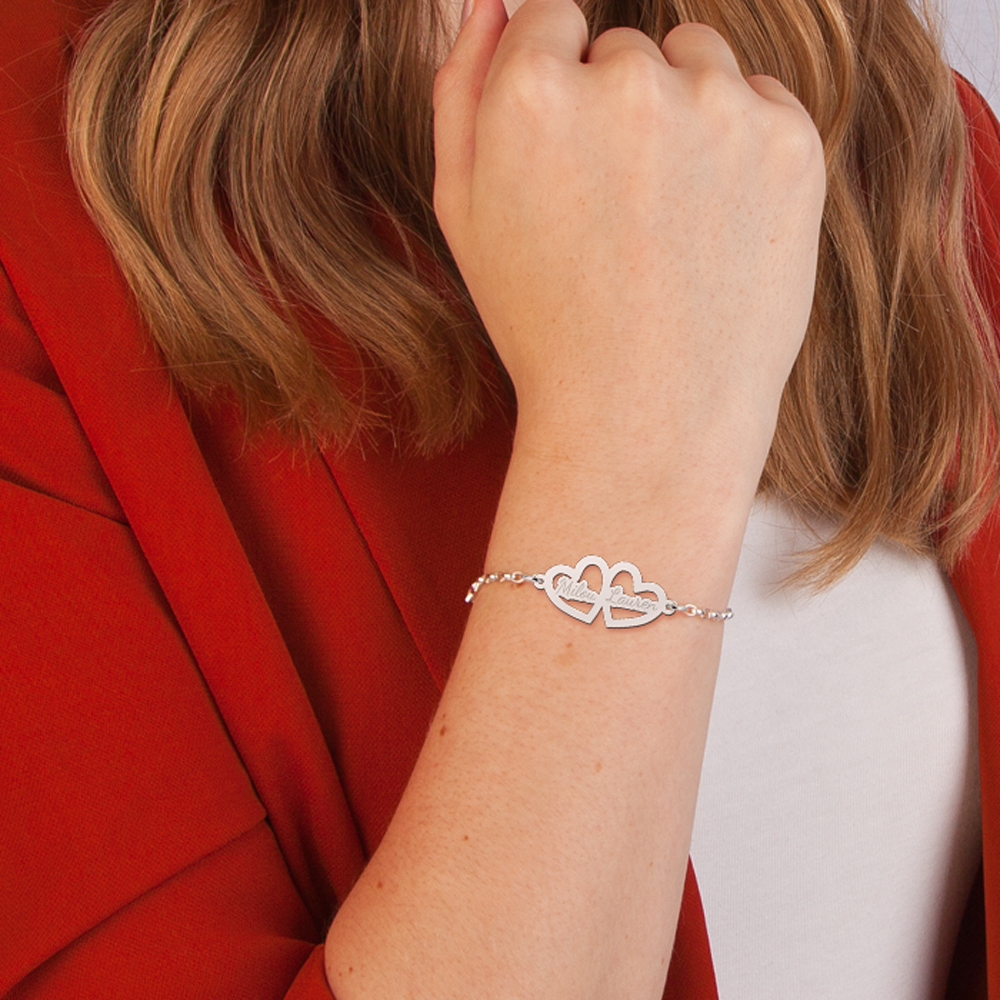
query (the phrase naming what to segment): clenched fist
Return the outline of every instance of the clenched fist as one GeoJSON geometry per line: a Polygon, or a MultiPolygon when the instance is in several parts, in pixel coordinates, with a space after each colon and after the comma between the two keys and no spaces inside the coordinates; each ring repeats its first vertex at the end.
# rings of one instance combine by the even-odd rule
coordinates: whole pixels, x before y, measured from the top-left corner
{"type": "Polygon", "coordinates": [[[573,0],[527,0],[508,21],[500,0],[479,0],[437,77],[434,95],[437,169],[435,203],[440,223],[487,329],[518,390],[519,421],[556,440],[586,425],[588,448],[620,447],[622,421],[640,429],[644,454],[656,459],[663,445],[681,435],[697,436],[700,455],[715,454],[724,467],[737,455],[755,478],[767,454],[781,392],[806,329],[813,293],[819,226],[826,187],[821,141],[805,109],[779,82],[769,77],[744,78],[724,38],[708,26],[686,23],[669,33],[660,48],[640,32],[624,28],[605,32],[588,47],[585,19],[573,0]]]}

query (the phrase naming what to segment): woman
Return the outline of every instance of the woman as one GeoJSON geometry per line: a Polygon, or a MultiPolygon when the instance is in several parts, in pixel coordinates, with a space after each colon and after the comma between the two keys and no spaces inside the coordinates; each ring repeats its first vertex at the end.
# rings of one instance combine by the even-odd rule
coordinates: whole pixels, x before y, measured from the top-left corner
{"type": "MultiPolygon", "coordinates": [[[[509,22],[499,0],[478,0],[435,80],[433,221],[429,83],[459,11],[432,7],[124,2],[10,7],[4,52],[5,266],[4,638],[8,656],[4,988],[12,996],[544,996],[660,996],[716,996],[708,939],[687,854],[723,627],[740,546],[759,480],[766,494],[837,522],[803,577],[836,587],[880,536],[950,567],[979,644],[984,735],[995,717],[997,538],[982,526],[996,495],[995,303],[997,132],[982,103],[963,85],[967,122],[926,33],[903,5],[736,4],[655,12],[594,4],[590,27],[570,0],[528,0],[509,22]],[[638,567],[616,614],[591,562],[585,591],[556,591],[587,553],[638,567]],[[584,625],[563,610],[622,622],[654,580],[688,610],[631,628],[584,625]],[[74,39],[68,130],[75,180],[108,242],[100,239],[72,187],[60,126],[67,37],[74,39]],[[466,627],[463,591],[481,572],[539,574],[565,563],[535,590],[483,579],[466,627]],[[621,14],[661,38],[605,29],[621,14]],[[517,394],[517,432],[507,391],[494,352],[517,394]]],[[[957,837],[937,848],[955,871],[923,901],[942,929],[916,996],[942,996],[966,896],[974,930],[977,844],[957,837]]],[[[993,905],[993,750],[983,741],[983,849],[987,915],[993,905]]],[[[983,957],[970,931],[952,983],[974,977],[983,957]]],[[[926,949],[924,939],[902,943],[887,964],[926,949]]],[[[816,989],[856,995],[847,977],[816,989]]],[[[941,805],[957,826],[969,803],[941,805]]]]}

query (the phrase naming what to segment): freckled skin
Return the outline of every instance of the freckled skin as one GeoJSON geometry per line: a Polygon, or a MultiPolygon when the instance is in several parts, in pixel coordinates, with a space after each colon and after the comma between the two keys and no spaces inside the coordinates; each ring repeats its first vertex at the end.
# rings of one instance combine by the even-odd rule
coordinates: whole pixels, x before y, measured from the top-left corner
{"type": "Polygon", "coordinates": [[[565,645],[564,649],[556,658],[556,662],[562,666],[572,666],[577,660],[577,655],[574,649],[572,641],[568,641],[565,645]]]}

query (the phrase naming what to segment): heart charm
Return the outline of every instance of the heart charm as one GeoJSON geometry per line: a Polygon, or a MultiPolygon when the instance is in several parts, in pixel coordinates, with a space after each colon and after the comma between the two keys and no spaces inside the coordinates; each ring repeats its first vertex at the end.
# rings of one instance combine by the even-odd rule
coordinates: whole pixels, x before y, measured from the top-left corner
{"type": "Polygon", "coordinates": [[[589,624],[594,621],[604,605],[604,595],[609,582],[608,573],[608,564],[600,556],[585,556],[573,567],[563,564],[557,564],[548,569],[544,575],[544,591],[554,605],[566,614],[582,622],[589,624]],[[601,569],[602,579],[600,592],[593,591],[582,577],[585,570],[592,566],[596,566],[601,569]],[[588,611],[580,610],[568,603],[569,600],[593,604],[588,611]]]}
{"type": "Polygon", "coordinates": [[[626,561],[620,561],[608,569],[605,575],[602,596],[605,626],[609,628],[627,628],[641,626],[654,620],[659,616],[667,612],[665,591],[658,584],[651,582],[643,582],[641,574],[635,565],[626,561]],[[622,573],[629,573],[632,581],[632,594],[627,594],[622,586],[614,583],[615,578],[622,573]],[[624,617],[613,618],[611,613],[613,608],[625,609],[640,613],[624,617]],[[653,597],[642,597],[649,593],[653,597]]]}

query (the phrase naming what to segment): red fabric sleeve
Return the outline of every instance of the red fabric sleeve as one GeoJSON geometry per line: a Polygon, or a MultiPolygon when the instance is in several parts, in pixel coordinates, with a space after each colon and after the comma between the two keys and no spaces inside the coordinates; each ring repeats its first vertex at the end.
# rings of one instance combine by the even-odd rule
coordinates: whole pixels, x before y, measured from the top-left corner
{"type": "Polygon", "coordinates": [[[171,613],[40,347],[4,278],[0,279],[0,661],[0,995],[19,998],[120,997],[204,1000],[293,996],[329,1000],[317,948],[323,937],[296,892],[262,807],[171,613]]]}
{"type": "MultiPolygon", "coordinates": [[[[956,955],[953,996],[965,998],[984,996],[982,967],[973,960],[981,954],[981,938],[985,936],[990,997],[1000,997],[1000,728],[1000,617],[996,614],[1000,592],[1000,510],[996,511],[982,528],[951,577],[968,620],[975,633],[978,653],[979,743],[983,833],[983,897],[974,896],[965,921],[972,947],[965,947],[967,967],[961,968],[961,953],[956,955]]],[[[1000,337],[1000,125],[988,105],[967,80],[958,77],[958,90],[968,123],[970,143],[970,214],[974,247],[973,266],[978,290],[993,320],[995,334],[1000,337]]]]}

